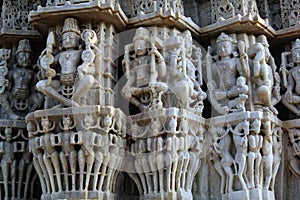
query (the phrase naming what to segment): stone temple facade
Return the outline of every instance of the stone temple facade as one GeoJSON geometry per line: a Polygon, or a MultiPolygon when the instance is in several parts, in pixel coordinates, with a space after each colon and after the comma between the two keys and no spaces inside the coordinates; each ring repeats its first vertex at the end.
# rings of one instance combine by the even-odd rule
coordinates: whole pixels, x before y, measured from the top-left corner
{"type": "Polygon", "coordinates": [[[113,200],[178,200],[298,200],[300,195],[300,0],[1,0],[0,41],[0,200],[69,200],[94,199],[113,200]]]}

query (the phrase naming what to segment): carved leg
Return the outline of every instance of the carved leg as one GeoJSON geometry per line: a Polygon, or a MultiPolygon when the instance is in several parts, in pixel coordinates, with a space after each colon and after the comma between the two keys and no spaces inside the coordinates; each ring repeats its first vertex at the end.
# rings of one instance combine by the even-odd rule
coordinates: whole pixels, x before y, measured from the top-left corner
{"type": "Polygon", "coordinates": [[[171,180],[172,166],[172,159],[169,153],[168,155],[167,153],[166,158],[166,166],[165,164],[166,168],[166,190],[169,192],[171,192],[171,186],[172,178],[171,180]]]}
{"type": "Polygon", "coordinates": [[[189,162],[189,155],[186,151],[185,155],[183,168],[182,177],[181,188],[184,188],[185,187],[186,179],[186,175],[189,162]]]}
{"type": "Polygon", "coordinates": [[[23,197],[26,198],[27,198],[28,189],[29,185],[29,181],[31,181],[28,179],[32,178],[31,175],[33,167],[33,165],[31,164],[27,164],[26,177],[24,190],[24,194],[23,197]]]}
{"type": "Polygon", "coordinates": [[[15,186],[16,182],[15,180],[16,178],[16,164],[17,166],[16,160],[14,160],[11,165],[10,168],[11,166],[11,184],[12,198],[15,198],[16,192],[16,184],[15,186]]]}
{"type": "Polygon", "coordinates": [[[249,189],[253,189],[255,187],[254,184],[254,156],[251,154],[249,154],[248,159],[248,177],[249,183],[248,185],[249,189]]]}
{"type": "Polygon", "coordinates": [[[68,165],[66,157],[64,153],[65,152],[60,152],[59,157],[60,157],[60,161],[61,163],[64,176],[64,180],[66,188],[66,191],[69,191],[69,187],[68,174],[69,174],[68,171],[68,165]]]}
{"type": "Polygon", "coordinates": [[[73,99],[75,102],[79,102],[80,97],[84,96],[90,89],[92,87],[95,80],[93,76],[91,75],[86,75],[79,81],[78,88],[77,86],[76,90],[73,95],[73,99]]]}
{"type": "Polygon", "coordinates": [[[82,192],[83,190],[83,178],[84,174],[85,158],[84,153],[81,149],[78,154],[79,164],[80,177],[78,178],[80,178],[79,183],[80,181],[79,188],[82,192]]]}
{"type": "Polygon", "coordinates": [[[146,179],[147,185],[147,189],[148,193],[152,193],[153,192],[152,183],[150,175],[150,168],[147,161],[149,160],[145,157],[142,157],[142,161],[143,165],[142,166],[146,179]]]}
{"type": "Polygon", "coordinates": [[[239,159],[242,159],[238,162],[237,163],[239,167],[238,174],[238,176],[240,181],[243,188],[243,190],[247,190],[247,186],[244,180],[243,175],[244,170],[246,163],[246,157],[242,157],[239,159]]]}
{"type": "Polygon", "coordinates": [[[44,178],[43,173],[40,165],[37,159],[37,157],[34,157],[33,160],[34,167],[36,171],[40,181],[42,192],[43,194],[47,193],[46,183],[45,180],[45,176],[44,178]]]}
{"type": "MultiPolygon", "coordinates": [[[[147,193],[147,189],[146,182],[143,171],[141,167],[142,163],[136,160],[135,167],[136,170],[140,178],[143,190],[143,194],[146,194],[147,193]]],[[[136,158],[139,159],[141,158],[136,158]]]]}
{"type": "Polygon", "coordinates": [[[279,169],[280,163],[280,159],[277,158],[275,162],[274,160],[273,166],[272,181],[271,179],[270,187],[271,191],[274,191],[275,187],[276,176],[279,169]]]}
{"type": "Polygon", "coordinates": [[[260,170],[261,160],[261,155],[259,154],[256,159],[255,164],[255,170],[256,168],[255,177],[255,185],[256,187],[260,187],[261,185],[260,180],[259,182],[260,178],[260,174],[261,176],[260,172],[259,168],[260,170]]]}
{"type": "Polygon", "coordinates": [[[19,170],[18,179],[18,191],[17,198],[20,199],[21,199],[21,190],[23,183],[23,173],[25,169],[24,168],[25,163],[24,165],[24,159],[22,158],[19,163],[18,172],[19,170]]]}
{"type": "Polygon", "coordinates": [[[176,189],[177,187],[177,191],[181,186],[181,178],[183,169],[184,161],[183,152],[181,152],[179,157],[178,164],[177,172],[176,173],[177,185],[176,189]]]}
{"type": "Polygon", "coordinates": [[[35,188],[34,185],[35,187],[35,183],[37,176],[34,172],[34,174],[31,181],[30,186],[31,190],[30,188],[30,199],[34,199],[33,196],[34,192],[33,192],[35,188]]]}
{"type": "Polygon", "coordinates": [[[176,174],[179,172],[177,172],[179,160],[178,157],[177,158],[172,164],[172,184],[171,188],[173,189],[171,189],[173,192],[176,191],[176,174]]]}
{"type": "Polygon", "coordinates": [[[157,166],[159,177],[159,194],[160,192],[163,196],[164,192],[164,155],[161,153],[159,153],[157,157],[157,166]]]}
{"type": "Polygon", "coordinates": [[[43,159],[43,155],[41,153],[39,154],[38,155],[38,162],[40,165],[41,169],[43,173],[43,176],[46,182],[47,189],[47,193],[50,193],[51,192],[51,188],[50,184],[49,175],[47,172],[46,166],[43,159]]]}
{"type": "Polygon", "coordinates": [[[215,169],[221,177],[221,185],[220,192],[221,194],[225,194],[225,180],[226,176],[222,168],[221,164],[219,160],[215,161],[214,162],[214,167],[215,169]]]}
{"type": "Polygon", "coordinates": [[[227,185],[228,194],[229,193],[233,191],[233,174],[230,166],[223,166],[224,170],[227,175],[228,178],[227,182],[226,186],[227,185]]]}
{"type": "Polygon", "coordinates": [[[98,151],[99,152],[96,152],[95,162],[94,171],[93,189],[95,191],[97,191],[98,179],[101,165],[103,164],[103,157],[102,153],[98,151]]]}
{"type": "Polygon", "coordinates": [[[87,165],[87,169],[85,183],[85,188],[86,192],[88,190],[90,178],[92,169],[94,163],[95,157],[93,152],[88,152],[91,154],[87,157],[86,161],[87,165]]]}
{"type": "Polygon", "coordinates": [[[157,169],[155,163],[155,155],[151,155],[154,153],[152,153],[148,156],[148,160],[152,174],[153,180],[153,192],[156,193],[157,193],[157,183],[158,185],[157,180],[157,169]]]}
{"type": "Polygon", "coordinates": [[[56,176],[57,183],[58,187],[58,191],[61,192],[63,190],[62,186],[61,177],[60,168],[58,156],[58,152],[56,151],[52,153],[51,156],[51,160],[53,164],[56,176]]]}
{"type": "Polygon", "coordinates": [[[70,168],[71,168],[72,184],[72,191],[75,191],[76,189],[76,168],[77,156],[77,152],[73,150],[74,151],[71,151],[69,158],[70,168]]]}
{"type": "Polygon", "coordinates": [[[5,195],[4,193],[5,198],[8,198],[9,197],[8,182],[9,165],[7,162],[8,161],[2,160],[1,165],[2,172],[3,176],[4,188],[5,195]]]}
{"type": "Polygon", "coordinates": [[[268,155],[266,158],[265,163],[264,178],[265,176],[264,189],[270,190],[269,189],[272,176],[272,167],[273,159],[273,155],[268,155]]]}
{"type": "Polygon", "coordinates": [[[108,163],[110,159],[110,156],[104,156],[103,164],[102,165],[101,169],[101,173],[98,189],[100,191],[104,191],[103,184],[104,183],[104,179],[106,176],[107,171],[108,163]]]}
{"type": "Polygon", "coordinates": [[[108,167],[107,174],[106,186],[105,190],[108,191],[109,191],[112,189],[110,188],[109,187],[111,183],[111,180],[113,172],[114,171],[116,166],[117,157],[113,152],[111,155],[112,158],[110,163],[110,167],[108,167]]]}
{"type": "Polygon", "coordinates": [[[45,173],[47,174],[47,172],[50,180],[50,181],[52,192],[56,192],[55,182],[54,179],[54,175],[52,165],[50,159],[46,157],[48,156],[44,155],[43,158],[45,165],[47,169],[45,173]]]}

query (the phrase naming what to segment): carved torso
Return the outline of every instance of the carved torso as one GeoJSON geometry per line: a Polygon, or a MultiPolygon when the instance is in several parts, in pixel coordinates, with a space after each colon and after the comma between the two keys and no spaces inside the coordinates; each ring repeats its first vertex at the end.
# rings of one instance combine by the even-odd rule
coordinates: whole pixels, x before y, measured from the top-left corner
{"type": "Polygon", "coordinates": [[[236,67],[236,61],[233,57],[232,59],[221,60],[215,63],[216,64],[216,68],[218,75],[220,78],[220,87],[225,89],[229,89],[235,85],[236,79],[237,70],[236,67]]]}
{"type": "Polygon", "coordinates": [[[132,62],[133,66],[132,70],[136,72],[136,83],[137,87],[140,87],[145,85],[148,84],[149,80],[150,72],[150,64],[149,66],[150,61],[150,57],[148,56],[141,56],[141,57],[134,58],[136,59],[132,62]]]}
{"type": "Polygon", "coordinates": [[[300,67],[296,67],[298,68],[294,68],[291,72],[292,77],[295,83],[295,87],[294,88],[296,93],[299,94],[300,94],[300,67]]]}
{"type": "Polygon", "coordinates": [[[71,76],[77,73],[77,67],[79,66],[81,59],[81,55],[82,51],[80,50],[70,50],[62,52],[59,55],[59,63],[61,67],[61,78],[63,82],[64,77],[68,75],[72,75],[71,76]]]}

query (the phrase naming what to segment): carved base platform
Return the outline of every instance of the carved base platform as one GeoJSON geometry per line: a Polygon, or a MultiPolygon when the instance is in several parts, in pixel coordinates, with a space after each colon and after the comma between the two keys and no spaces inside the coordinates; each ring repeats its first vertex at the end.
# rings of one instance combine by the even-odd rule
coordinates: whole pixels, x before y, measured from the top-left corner
{"type": "Polygon", "coordinates": [[[222,200],[250,200],[249,190],[248,192],[248,190],[245,190],[241,191],[237,191],[222,195],[222,200]]]}
{"type": "Polygon", "coordinates": [[[113,200],[117,199],[117,195],[109,192],[99,192],[93,191],[89,192],[83,191],[70,191],[68,192],[63,192],[48,194],[42,196],[41,199],[42,200],[80,200],[78,199],[91,200],[99,199],[106,200],[113,200]]]}
{"type": "Polygon", "coordinates": [[[249,190],[237,191],[222,195],[222,200],[275,200],[275,197],[274,192],[262,189],[251,189],[253,190],[249,190]]]}
{"type": "Polygon", "coordinates": [[[157,193],[147,194],[141,197],[140,196],[140,200],[159,200],[164,199],[181,200],[189,200],[193,199],[193,196],[191,192],[187,192],[182,190],[177,192],[173,192],[157,193]]]}

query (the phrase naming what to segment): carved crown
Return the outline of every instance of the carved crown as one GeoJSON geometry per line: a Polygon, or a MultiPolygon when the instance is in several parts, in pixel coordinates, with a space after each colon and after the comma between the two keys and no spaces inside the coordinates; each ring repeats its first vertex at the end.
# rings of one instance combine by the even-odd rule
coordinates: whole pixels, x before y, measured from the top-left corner
{"type": "Polygon", "coordinates": [[[148,30],[142,27],[141,27],[137,29],[135,35],[133,39],[133,41],[140,40],[149,40],[150,34],[148,30]]]}
{"type": "Polygon", "coordinates": [[[80,31],[79,27],[78,22],[76,19],[72,18],[66,18],[64,22],[63,31],[62,29],[62,34],[66,33],[67,32],[73,32],[79,35],[80,35],[80,31]]]}
{"type": "Polygon", "coordinates": [[[292,46],[292,51],[300,48],[300,39],[296,39],[296,40],[292,46]]]}
{"type": "Polygon", "coordinates": [[[228,41],[233,43],[234,41],[231,37],[224,33],[220,33],[222,34],[217,38],[216,43],[218,43],[228,41]]]}
{"type": "Polygon", "coordinates": [[[28,52],[32,53],[31,44],[30,46],[30,41],[27,39],[23,39],[19,41],[17,52],[16,52],[17,54],[21,52],[28,52]]]}

